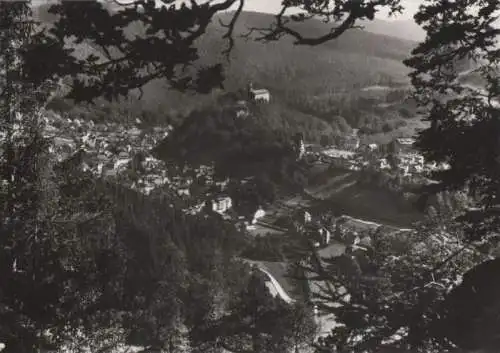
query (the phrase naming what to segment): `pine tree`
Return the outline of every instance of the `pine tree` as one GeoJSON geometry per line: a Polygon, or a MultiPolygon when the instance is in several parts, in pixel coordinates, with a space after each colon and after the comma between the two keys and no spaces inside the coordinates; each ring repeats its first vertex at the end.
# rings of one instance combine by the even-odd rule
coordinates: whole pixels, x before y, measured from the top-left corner
{"type": "Polygon", "coordinates": [[[43,257],[52,255],[38,250],[43,241],[44,228],[38,211],[42,198],[39,189],[43,173],[42,156],[44,145],[40,134],[39,115],[36,111],[39,106],[36,88],[23,82],[23,70],[21,50],[25,47],[32,29],[29,4],[25,2],[1,2],[0,7],[0,81],[1,94],[0,98],[2,143],[2,178],[1,211],[0,260],[2,284],[0,300],[2,323],[0,336],[6,345],[6,352],[26,352],[39,347],[48,319],[56,314],[50,309],[58,298],[57,294],[51,301],[49,292],[56,292],[60,289],[49,281],[42,269],[51,266],[40,266],[43,257]],[[35,298],[37,291],[39,295],[35,298]]]}
{"type": "MultiPolygon", "coordinates": [[[[108,228],[98,223],[106,218],[101,209],[91,208],[94,200],[85,199],[83,194],[77,196],[68,194],[64,178],[56,172],[53,156],[48,153],[49,141],[43,137],[43,124],[44,106],[50,94],[51,82],[40,82],[36,84],[26,79],[24,55],[33,38],[34,26],[31,16],[31,7],[28,1],[0,2],[0,60],[1,160],[0,259],[0,275],[2,282],[0,289],[0,336],[7,352],[29,352],[62,346],[83,327],[95,323],[102,313],[96,306],[106,295],[105,287],[102,276],[109,268],[101,268],[98,261],[107,249],[100,243],[98,248],[91,246],[91,238],[101,239],[108,228]]],[[[84,179],[79,178],[71,181],[79,184],[81,192],[86,189],[84,179]]],[[[104,209],[107,204],[96,202],[104,209]]],[[[110,327],[109,319],[103,325],[110,327]]]]}

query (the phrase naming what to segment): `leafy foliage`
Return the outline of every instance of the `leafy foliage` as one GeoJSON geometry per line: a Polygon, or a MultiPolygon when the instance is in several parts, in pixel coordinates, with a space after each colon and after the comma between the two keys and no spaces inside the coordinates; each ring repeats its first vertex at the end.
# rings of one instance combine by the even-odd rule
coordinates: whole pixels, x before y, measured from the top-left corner
{"type": "Polygon", "coordinates": [[[24,64],[21,53],[29,43],[32,26],[30,22],[30,7],[26,2],[0,3],[0,21],[3,27],[0,36],[2,74],[0,78],[0,106],[2,119],[1,130],[1,192],[2,207],[0,213],[0,269],[2,280],[0,292],[0,315],[2,323],[0,333],[7,352],[27,352],[60,344],[63,339],[73,334],[72,330],[82,318],[74,314],[87,309],[92,297],[93,281],[89,278],[89,299],[85,300],[83,293],[71,289],[80,285],[83,274],[94,269],[87,262],[90,257],[86,247],[74,236],[79,225],[101,218],[99,212],[95,218],[91,212],[84,212],[78,220],[64,208],[65,199],[58,187],[48,152],[48,145],[39,132],[44,128],[40,123],[42,105],[48,94],[46,85],[30,85],[24,79],[24,64]]]}
{"type": "Polygon", "coordinates": [[[315,326],[310,309],[299,303],[291,306],[278,298],[273,298],[265,284],[262,275],[256,270],[250,278],[247,285],[239,294],[236,300],[231,303],[228,314],[217,321],[205,332],[207,338],[217,340],[222,347],[233,352],[280,352],[293,348],[297,349],[305,344],[310,344],[314,338],[315,326]]]}
{"type": "MultiPolygon", "coordinates": [[[[469,242],[487,250],[498,245],[498,175],[499,169],[498,82],[498,63],[499,58],[498,39],[499,30],[495,24],[498,19],[499,4],[494,1],[461,1],[453,2],[436,0],[426,3],[414,18],[427,32],[426,40],[418,45],[412,53],[412,57],[405,62],[413,70],[410,76],[415,89],[415,98],[421,106],[428,108],[426,119],[430,122],[430,127],[420,133],[417,143],[428,160],[448,163],[450,168],[437,172],[433,177],[440,182],[431,188],[432,192],[443,190],[464,190],[475,207],[456,219],[462,224],[469,242]],[[461,72],[465,61],[473,62],[465,76],[461,72]],[[472,76],[474,81],[467,79],[472,76]]],[[[487,302],[493,309],[497,304],[481,294],[475,295],[470,286],[477,280],[478,290],[485,278],[494,274],[491,270],[496,266],[494,261],[480,265],[464,276],[464,281],[447,297],[448,326],[455,326],[446,328],[444,335],[460,347],[490,351],[498,331],[489,329],[492,324],[487,316],[482,315],[482,303],[487,302]],[[462,300],[467,300],[466,306],[476,311],[477,317],[463,308],[462,300]],[[465,322],[464,315],[469,317],[465,322]]]]}
{"type": "MultiPolygon", "coordinates": [[[[17,49],[12,37],[22,42],[31,29],[3,31],[1,58],[8,74],[2,77],[2,98],[7,138],[3,178],[6,184],[2,217],[1,270],[8,283],[1,293],[2,336],[9,352],[29,351],[49,343],[59,347],[67,337],[82,333],[89,336],[105,328],[124,331],[127,342],[172,352],[185,345],[188,336],[201,352],[206,342],[214,348],[221,344],[242,351],[283,351],[308,340],[313,333],[304,308],[288,306],[271,297],[258,277],[251,277],[247,284],[240,281],[246,271],[233,258],[241,249],[235,229],[214,217],[189,217],[174,209],[174,199],[148,198],[104,184],[65,166],[56,175],[46,158],[31,105],[21,81],[39,85],[49,80],[73,76],[69,98],[90,102],[100,95],[112,100],[159,78],[178,90],[193,88],[204,94],[223,82],[224,72],[220,58],[199,67],[192,66],[200,58],[198,45],[215,15],[235,4],[235,0],[178,7],[168,2],[157,8],[154,1],[138,1],[117,11],[109,11],[99,2],[64,2],[51,9],[58,16],[50,30],[33,36],[29,48],[17,49]],[[32,121],[20,121],[25,133],[19,141],[12,138],[12,112],[18,110],[32,121]],[[94,49],[82,58],[72,57],[76,45],[88,40],[94,49]],[[128,30],[138,21],[145,35],[133,37],[128,30]],[[25,66],[18,68],[15,61],[22,51],[25,66]],[[50,57],[49,66],[41,67],[39,59],[50,57]],[[188,306],[194,298],[203,298],[199,306],[188,306]],[[199,338],[209,332],[209,343],[199,338]]],[[[421,8],[415,19],[428,31],[427,39],[417,47],[407,65],[415,70],[411,75],[419,105],[429,105],[431,128],[420,134],[419,145],[429,160],[450,163],[451,169],[435,174],[444,189],[467,189],[481,208],[463,217],[465,229],[444,221],[406,235],[373,234],[373,246],[365,252],[356,251],[333,259],[322,259],[317,252],[307,259],[306,269],[314,274],[312,300],[323,310],[334,314],[343,327],[334,329],[331,337],[322,343],[328,348],[373,351],[393,340],[392,345],[424,351],[448,344],[450,340],[466,348],[491,348],[497,344],[494,331],[480,328],[492,320],[484,314],[470,336],[465,338],[467,311],[452,315],[454,307],[470,297],[496,305],[492,297],[471,294],[473,271],[454,292],[447,294],[462,273],[485,258],[473,242],[497,231],[498,167],[498,108],[494,103],[498,91],[496,34],[500,33],[492,25],[500,6],[494,1],[458,1],[432,0],[421,8]],[[461,86],[457,73],[463,60],[473,59],[486,83],[485,90],[461,86]],[[452,319],[461,323],[455,333],[441,328],[452,319]]],[[[294,157],[286,137],[257,124],[267,112],[265,108],[255,113],[256,121],[236,120],[230,110],[195,111],[157,151],[164,158],[196,165],[215,162],[218,173],[238,180],[249,176],[285,181],[294,157]]],[[[292,37],[297,45],[316,45],[335,38],[354,27],[358,19],[371,19],[381,6],[399,11],[398,0],[364,1],[282,1],[283,9],[261,33],[263,40],[277,40],[284,36],[292,37]],[[319,17],[331,21],[325,34],[303,32],[300,23],[319,17]],[[284,13],[290,7],[300,7],[307,13],[284,18],[284,13]]],[[[358,114],[348,123],[337,116],[349,113],[332,110],[329,103],[306,99],[298,109],[309,109],[340,131],[351,126],[365,127],[366,132],[390,130],[391,126],[376,118],[367,128],[366,115],[358,114]]],[[[14,5],[7,3],[0,6],[3,24],[26,14],[26,4],[14,5]]],[[[222,36],[232,48],[236,20],[241,14],[243,1],[222,36]]],[[[285,72],[299,77],[295,71],[281,67],[266,75],[270,82],[285,72]]],[[[365,98],[357,100],[372,112],[374,100],[365,98]]],[[[310,75],[312,68],[305,65],[304,73],[310,75]]],[[[447,204],[437,214],[447,213],[447,204]]]]}
{"type": "MultiPolygon", "coordinates": [[[[335,258],[325,258],[315,251],[305,268],[307,277],[311,279],[311,299],[324,314],[335,315],[335,320],[339,325],[332,330],[332,334],[320,344],[320,349],[357,350],[372,352],[378,351],[382,347],[395,347],[417,351],[428,352],[436,347],[442,347],[442,341],[436,342],[443,337],[438,332],[441,306],[447,293],[454,285],[462,273],[476,264],[483,256],[465,243],[447,233],[435,234],[433,227],[404,234],[395,232],[387,233],[381,230],[371,235],[372,245],[366,250],[355,249],[335,258]]],[[[460,228],[449,228],[451,234],[460,228]]]]}
{"type": "MultiPolygon", "coordinates": [[[[468,188],[470,195],[485,209],[480,222],[486,223],[496,228],[496,217],[491,212],[491,208],[496,206],[498,189],[497,183],[498,165],[498,108],[495,102],[497,94],[497,81],[498,49],[496,45],[499,30],[493,26],[499,9],[497,3],[488,1],[484,2],[477,1],[450,3],[446,1],[433,1],[422,8],[414,19],[427,30],[428,36],[413,52],[413,57],[405,63],[414,70],[411,74],[412,82],[416,90],[415,97],[421,105],[427,105],[431,111],[426,118],[432,126],[420,133],[418,144],[428,160],[449,163],[450,169],[436,173],[435,178],[440,181],[440,188],[456,189],[468,188]],[[474,71],[483,77],[486,82],[485,88],[465,85],[458,78],[459,62],[468,59],[476,63],[474,71]],[[479,15],[474,14],[471,9],[477,7],[479,15]]],[[[479,230],[470,236],[479,238],[486,234],[479,230]]]]}
{"type": "Polygon", "coordinates": [[[498,340],[497,336],[498,328],[498,299],[498,290],[491,280],[491,275],[497,272],[498,268],[498,259],[487,261],[465,273],[461,285],[454,289],[446,298],[442,329],[444,335],[461,347],[468,350],[482,350],[488,352],[492,352],[496,350],[498,346],[498,340]]]}

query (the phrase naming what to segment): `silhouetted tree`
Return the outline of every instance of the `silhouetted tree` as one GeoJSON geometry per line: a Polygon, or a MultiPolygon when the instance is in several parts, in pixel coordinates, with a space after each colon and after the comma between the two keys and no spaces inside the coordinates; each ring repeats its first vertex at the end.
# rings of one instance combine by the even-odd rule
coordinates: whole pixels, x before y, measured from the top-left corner
{"type": "Polygon", "coordinates": [[[499,267],[499,259],[487,261],[464,274],[462,282],[459,286],[453,289],[446,298],[444,305],[444,312],[440,328],[443,336],[465,349],[470,351],[493,352],[498,349],[498,310],[499,306],[498,301],[498,294],[499,289],[496,283],[491,281],[492,274],[498,273],[499,267]]]}
{"type": "MultiPolygon", "coordinates": [[[[411,234],[403,234],[383,232],[371,235],[372,244],[368,251],[359,250],[347,252],[343,255],[332,258],[323,257],[314,251],[308,262],[302,264],[311,283],[311,299],[323,314],[334,314],[336,322],[345,326],[337,326],[321,345],[321,349],[374,352],[378,352],[387,347],[397,347],[402,350],[408,349],[417,352],[440,352],[446,346],[444,341],[437,342],[441,306],[448,291],[452,288],[463,272],[468,270],[485,257],[478,251],[468,247],[466,242],[457,242],[451,241],[456,234],[436,234],[433,226],[421,228],[411,234]]],[[[460,227],[450,228],[451,233],[460,227]]]]}
{"type": "Polygon", "coordinates": [[[113,271],[113,252],[119,248],[110,235],[113,231],[112,215],[106,210],[110,203],[103,197],[96,197],[99,189],[88,179],[77,171],[78,154],[58,169],[54,159],[49,152],[49,141],[43,137],[43,107],[50,94],[51,85],[45,81],[35,85],[26,80],[25,64],[22,53],[32,41],[33,26],[29,2],[1,2],[0,7],[0,65],[1,153],[0,268],[2,283],[0,290],[0,338],[7,352],[30,352],[45,349],[57,349],[80,336],[86,328],[100,329],[104,326],[109,329],[114,328],[113,306],[102,309],[101,304],[110,298],[107,294],[109,287],[115,285],[117,278],[112,275],[113,271]]]}
{"type": "MultiPolygon", "coordinates": [[[[430,126],[419,134],[417,145],[423,152],[427,160],[448,163],[451,168],[433,173],[433,178],[439,181],[433,188],[459,190],[467,187],[470,195],[477,203],[485,208],[483,221],[495,228],[499,220],[489,213],[497,206],[499,189],[497,176],[499,172],[499,109],[495,102],[498,91],[498,59],[497,36],[500,32],[493,24],[500,5],[495,2],[453,2],[441,0],[428,3],[416,14],[415,20],[426,29],[428,35],[425,41],[415,48],[410,59],[405,62],[413,71],[410,75],[416,91],[414,97],[421,106],[428,107],[430,111],[425,120],[430,121],[430,126]],[[464,85],[462,81],[457,79],[461,68],[459,64],[467,60],[473,63],[474,71],[484,79],[484,87],[464,85]]],[[[485,234],[476,233],[470,235],[480,237],[485,234]]]]}
{"type": "MultiPolygon", "coordinates": [[[[236,22],[244,7],[245,0],[227,0],[215,3],[208,1],[191,1],[189,6],[184,3],[177,5],[167,1],[138,0],[132,2],[64,1],[51,7],[49,11],[55,18],[49,31],[40,32],[36,37],[38,45],[32,47],[27,56],[31,64],[29,73],[33,80],[42,81],[48,78],[72,76],[70,97],[80,100],[91,100],[101,95],[109,99],[125,94],[130,90],[140,88],[146,83],[155,79],[165,79],[171,86],[182,90],[190,88],[204,93],[221,84],[224,76],[221,62],[197,69],[192,65],[200,56],[196,43],[205,33],[216,14],[237,6],[229,23],[224,24],[227,30],[222,36],[227,42],[225,54],[229,55],[234,44],[233,33],[236,22]],[[75,43],[87,42],[96,51],[91,51],[78,59],[73,56],[74,48],[67,40],[72,37],[75,43]],[[132,26],[141,28],[145,36],[132,38],[126,32],[132,26]],[[191,70],[179,70],[183,67],[191,70]],[[40,62],[47,62],[42,67],[40,62]]],[[[384,7],[395,13],[401,11],[400,0],[320,1],[292,1],[284,0],[273,22],[266,28],[253,29],[258,32],[257,39],[268,41],[277,40],[285,36],[293,37],[295,45],[317,45],[336,38],[356,25],[358,20],[366,19],[373,20],[375,13],[384,7]],[[323,34],[310,36],[297,30],[293,23],[300,23],[318,17],[332,22],[331,30],[323,34]],[[302,14],[289,16],[284,13],[291,8],[303,10],[302,14]]]]}
{"type": "Polygon", "coordinates": [[[209,327],[205,333],[206,337],[216,341],[218,345],[232,352],[250,353],[259,352],[276,353],[299,348],[305,344],[309,345],[314,339],[316,329],[310,308],[305,307],[301,304],[288,304],[278,297],[272,297],[264,281],[263,274],[255,270],[247,284],[238,294],[231,304],[227,313],[209,327]]]}
{"type": "MultiPolygon", "coordinates": [[[[489,238],[495,243],[500,219],[498,213],[500,159],[499,138],[500,131],[498,99],[499,65],[498,38],[500,31],[496,25],[500,3],[493,1],[456,1],[435,0],[424,4],[414,18],[427,32],[426,40],[417,46],[406,63],[413,70],[410,75],[415,91],[414,99],[427,110],[426,119],[431,125],[419,134],[417,145],[423,152],[427,160],[447,163],[450,168],[433,173],[433,178],[440,183],[431,187],[432,192],[444,190],[465,191],[470,201],[464,203],[476,206],[460,218],[470,243],[477,244],[490,243],[489,238]],[[480,77],[484,85],[467,84],[467,77],[471,73],[480,77]],[[472,68],[470,73],[463,71],[472,68]]],[[[465,321],[461,318],[464,302],[455,299],[470,290],[470,284],[465,282],[449,298],[449,310],[458,310],[456,331],[448,334],[448,339],[462,347],[490,350],[499,330],[490,330],[494,325],[477,309],[476,314],[484,317],[465,321]],[[484,333],[479,340],[477,332],[484,333]]],[[[485,299],[480,296],[471,295],[467,300],[466,308],[477,308],[485,299]]],[[[488,265],[477,269],[483,278],[495,276],[488,265]]],[[[498,305],[490,302],[490,308],[498,305]]]]}

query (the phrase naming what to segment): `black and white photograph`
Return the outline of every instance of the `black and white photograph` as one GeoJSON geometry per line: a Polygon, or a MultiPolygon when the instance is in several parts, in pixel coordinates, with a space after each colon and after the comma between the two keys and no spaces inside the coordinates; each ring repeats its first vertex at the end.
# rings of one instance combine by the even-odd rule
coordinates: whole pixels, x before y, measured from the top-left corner
{"type": "Polygon", "coordinates": [[[0,0],[0,353],[500,353],[500,0],[0,0]]]}

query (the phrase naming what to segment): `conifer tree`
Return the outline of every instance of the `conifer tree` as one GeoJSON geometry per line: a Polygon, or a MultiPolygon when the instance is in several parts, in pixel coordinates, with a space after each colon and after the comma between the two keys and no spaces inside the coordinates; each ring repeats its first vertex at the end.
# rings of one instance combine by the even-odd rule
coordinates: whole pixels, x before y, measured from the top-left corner
{"type": "MultiPolygon", "coordinates": [[[[24,54],[32,43],[34,28],[29,1],[0,2],[0,88],[1,146],[0,235],[0,275],[2,282],[0,289],[0,339],[5,345],[5,352],[30,352],[59,347],[75,336],[84,327],[95,323],[109,314],[95,308],[106,294],[102,284],[102,272],[110,270],[99,265],[99,260],[107,250],[102,241],[103,237],[109,229],[109,219],[103,211],[108,205],[104,202],[100,203],[101,208],[92,207],[91,203],[97,200],[85,199],[85,179],[73,179],[73,183],[79,183],[80,194],[72,195],[66,179],[58,173],[53,157],[49,152],[50,141],[44,138],[44,106],[51,92],[50,80],[36,83],[26,78],[24,54]],[[99,247],[93,246],[93,239],[99,241],[99,247]]],[[[106,316],[106,327],[111,324],[106,316]]]]}

